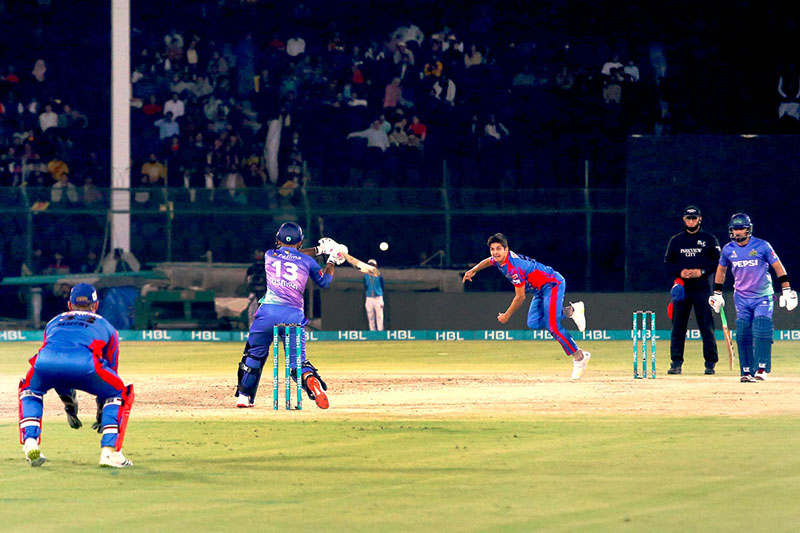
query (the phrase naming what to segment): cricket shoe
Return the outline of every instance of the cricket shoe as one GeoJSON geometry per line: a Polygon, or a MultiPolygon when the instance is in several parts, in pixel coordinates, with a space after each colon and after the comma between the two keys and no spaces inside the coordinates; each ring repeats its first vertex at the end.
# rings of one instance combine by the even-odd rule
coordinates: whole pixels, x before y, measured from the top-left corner
{"type": "Polygon", "coordinates": [[[583,351],[583,358],[579,361],[573,360],[573,366],[572,379],[575,380],[580,379],[584,373],[591,355],[589,352],[583,351]]]}
{"type": "Polygon", "coordinates": [[[576,302],[571,304],[573,311],[571,318],[578,327],[579,332],[584,332],[586,327],[585,306],[583,302],[576,302]]]}
{"type": "Polygon", "coordinates": [[[46,462],[46,457],[41,452],[39,448],[37,439],[29,438],[25,440],[23,447],[23,452],[27,461],[31,467],[39,467],[46,462]]]}
{"type": "Polygon", "coordinates": [[[329,400],[319,381],[315,376],[311,375],[306,379],[306,387],[313,394],[315,402],[320,409],[327,409],[329,406],[329,400]]]}
{"type": "Polygon", "coordinates": [[[768,375],[765,369],[760,367],[753,377],[757,381],[764,381],[766,380],[768,375]]]}
{"type": "Polygon", "coordinates": [[[752,383],[758,381],[752,375],[748,374],[741,375],[740,382],[745,383],[752,383]]]}
{"type": "Polygon", "coordinates": [[[124,456],[121,451],[117,451],[112,447],[102,447],[99,465],[102,467],[124,468],[133,466],[133,463],[124,456]]]}
{"type": "Polygon", "coordinates": [[[250,408],[254,407],[254,402],[250,400],[249,396],[241,394],[237,397],[236,408],[250,408]]]}

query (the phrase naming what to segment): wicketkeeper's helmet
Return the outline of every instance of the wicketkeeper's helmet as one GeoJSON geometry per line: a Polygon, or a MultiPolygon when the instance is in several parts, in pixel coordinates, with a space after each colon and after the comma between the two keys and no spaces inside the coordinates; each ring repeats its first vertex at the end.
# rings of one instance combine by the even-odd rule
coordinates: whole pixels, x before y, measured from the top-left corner
{"type": "Polygon", "coordinates": [[[739,240],[745,240],[751,236],[753,231],[753,224],[749,216],[744,213],[736,213],[731,218],[728,226],[729,236],[732,240],[735,240],[733,230],[736,229],[747,229],[746,236],[739,240]]]}
{"type": "Polygon", "coordinates": [[[276,240],[280,243],[288,245],[296,245],[303,241],[304,236],[301,226],[294,222],[287,222],[281,225],[276,235],[276,240]]]}

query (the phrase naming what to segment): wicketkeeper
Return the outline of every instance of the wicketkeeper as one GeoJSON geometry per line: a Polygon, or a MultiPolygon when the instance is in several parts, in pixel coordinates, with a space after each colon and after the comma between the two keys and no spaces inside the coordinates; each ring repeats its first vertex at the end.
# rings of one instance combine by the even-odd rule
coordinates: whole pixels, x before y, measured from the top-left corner
{"type": "Polygon", "coordinates": [[[69,311],[56,316],[46,325],[44,345],[30,361],[31,367],[19,384],[20,439],[26,459],[31,466],[40,466],[47,460],[39,449],[44,395],[53,387],[64,403],[70,427],[78,430],[82,425],[78,413],[76,390],[82,390],[96,396],[97,408],[96,423],[91,427],[102,434],[99,466],[116,467],[130,467],[133,463],[124,457],[121,450],[134,395],[132,385],[125,386],[117,371],[119,359],[119,337],[114,327],[97,313],[99,303],[96,290],[91,284],[79,283],[72,288],[68,305],[69,311]]]}

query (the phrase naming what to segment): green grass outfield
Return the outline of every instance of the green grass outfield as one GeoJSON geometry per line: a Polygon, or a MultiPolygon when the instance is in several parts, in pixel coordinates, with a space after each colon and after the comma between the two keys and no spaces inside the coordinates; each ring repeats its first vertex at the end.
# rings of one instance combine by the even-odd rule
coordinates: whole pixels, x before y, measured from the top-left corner
{"type": "MultiPolygon", "coordinates": [[[[99,436],[87,429],[69,430],[62,415],[45,417],[42,449],[51,460],[38,470],[28,467],[20,450],[16,420],[16,382],[26,369],[26,358],[39,347],[34,343],[3,344],[0,353],[0,381],[3,385],[0,432],[0,531],[96,531],[121,528],[133,531],[284,531],[288,530],[341,531],[800,531],[800,512],[796,497],[800,481],[800,417],[797,410],[761,416],[670,416],[624,412],[617,414],[540,414],[535,411],[448,416],[359,412],[319,411],[310,403],[302,413],[275,413],[263,402],[254,410],[194,411],[176,416],[133,413],[124,450],[136,464],[129,470],[107,470],[96,467],[99,436]]],[[[311,359],[324,373],[368,382],[370,374],[493,373],[509,368],[569,383],[569,364],[555,342],[475,342],[343,342],[310,344],[311,359]]],[[[121,374],[129,382],[161,375],[167,389],[171,377],[190,380],[211,377],[229,381],[242,346],[216,343],[129,343],[122,345],[121,374]]],[[[629,342],[584,343],[594,354],[587,377],[629,385],[631,358],[629,342]]],[[[659,343],[661,381],[638,383],[645,387],[703,378],[699,342],[688,342],[684,376],[666,378],[668,342],[659,343]]],[[[799,343],[775,343],[774,373],[800,383],[799,343]]],[[[711,379],[732,381],[736,375],[725,368],[711,379]]],[[[94,407],[83,407],[82,419],[92,421],[94,407]]],[[[53,392],[46,397],[46,407],[58,404],[53,392]]],[[[262,398],[270,393],[268,380],[262,380],[262,398]]],[[[591,380],[569,386],[591,388],[591,380]]],[[[753,387],[748,398],[758,399],[758,389],[753,387]]],[[[743,400],[722,395],[720,402],[743,400]]],[[[769,382],[746,387],[777,386],[769,382]]]]}

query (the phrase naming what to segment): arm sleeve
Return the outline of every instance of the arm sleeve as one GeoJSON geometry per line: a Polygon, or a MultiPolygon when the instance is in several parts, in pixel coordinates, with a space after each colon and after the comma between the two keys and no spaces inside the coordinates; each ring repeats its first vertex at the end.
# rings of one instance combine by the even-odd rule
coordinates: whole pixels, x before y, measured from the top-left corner
{"type": "Polygon", "coordinates": [[[719,261],[719,265],[727,268],[731,265],[729,258],[725,255],[724,251],[724,247],[721,253],[719,261]]]}
{"type": "Polygon", "coordinates": [[[333,278],[331,274],[326,274],[315,260],[308,256],[304,256],[304,261],[306,261],[309,266],[309,277],[319,288],[325,289],[329,287],[333,278]]]}
{"type": "Polygon", "coordinates": [[[713,240],[713,245],[706,248],[706,255],[703,268],[707,275],[713,275],[719,262],[720,256],[720,248],[718,239],[714,236],[712,236],[713,240]]]}
{"type": "Polygon", "coordinates": [[[673,243],[675,239],[674,237],[670,239],[665,255],[664,260],[669,278],[673,279],[680,276],[681,269],[677,263],[677,252],[676,254],[673,243]]]}
{"type": "Polygon", "coordinates": [[[772,247],[769,243],[765,241],[765,246],[763,252],[765,259],[768,263],[768,264],[772,265],[780,260],[772,247]]]}
{"type": "Polygon", "coordinates": [[[382,276],[379,277],[380,288],[381,286],[381,291],[385,293],[384,286],[384,280],[382,276]]]}

